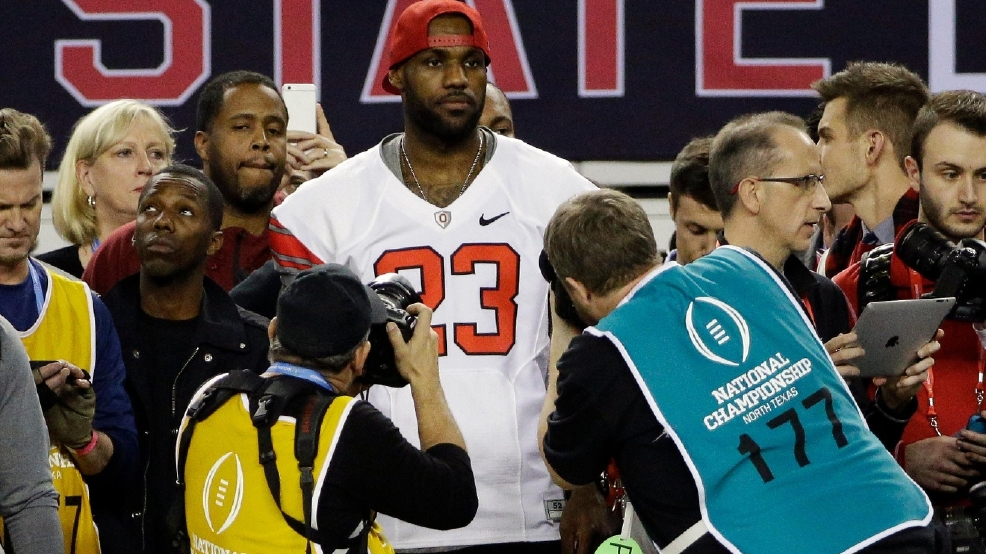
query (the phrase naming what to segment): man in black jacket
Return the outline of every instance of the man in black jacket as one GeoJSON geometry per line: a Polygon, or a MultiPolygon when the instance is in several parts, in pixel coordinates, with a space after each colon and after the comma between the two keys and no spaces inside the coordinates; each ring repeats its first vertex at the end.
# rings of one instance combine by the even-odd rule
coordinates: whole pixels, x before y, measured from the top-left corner
{"type": "Polygon", "coordinates": [[[209,378],[236,369],[252,369],[259,373],[267,369],[267,320],[237,307],[222,288],[204,276],[206,259],[222,246],[223,197],[214,183],[201,172],[188,166],[176,165],[163,169],[146,184],[140,199],[133,243],[141,262],[141,273],[122,280],[104,297],[120,333],[127,374],[127,388],[135,407],[143,475],[130,498],[121,499],[121,508],[136,515],[134,523],[143,539],[142,552],[171,552],[171,542],[165,519],[176,493],[174,455],[178,427],[195,390],[209,378]]]}

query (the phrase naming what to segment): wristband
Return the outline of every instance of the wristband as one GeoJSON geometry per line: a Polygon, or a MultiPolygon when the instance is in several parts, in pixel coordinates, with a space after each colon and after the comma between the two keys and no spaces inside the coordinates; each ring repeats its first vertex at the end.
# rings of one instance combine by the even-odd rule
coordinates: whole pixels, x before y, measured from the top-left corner
{"type": "Polygon", "coordinates": [[[91,441],[87,445],[80,449],[71,449],[77,457],[83,457],[87,455],[92,452],[95,448],[97,444],[98,438],[98,433],[93,429],[91,441]]]}

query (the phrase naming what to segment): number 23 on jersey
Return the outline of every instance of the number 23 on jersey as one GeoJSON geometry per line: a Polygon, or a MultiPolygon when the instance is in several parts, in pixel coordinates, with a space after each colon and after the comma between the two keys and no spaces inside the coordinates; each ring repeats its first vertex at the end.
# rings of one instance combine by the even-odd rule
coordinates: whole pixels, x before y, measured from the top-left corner
{"type": "MultiPolygon", "coordinates": [[[[406,270],[416,270],[420,272],[422,302],[436,311],[451,290],[461,290],[453,284],[457,276],[474,275],[481,264],[489,264],[495,267],[496,280],[490,286],[483,286],[467,294],[479,294],[480,308],[494,311],[496,327],[493,332],[481,333],[477,322],[453,322],[452,327],[452,339],[466,355],[507,355],[516,342],[517,298],[519,287],[520,255],[508,244],[502,243],[486,244],[462,244],[448,259],[451,269],[447,284],[445,269],[446,259],[432,248],[427,246],[385,251],[374,264],[375,275],[406,270]]],[[[432,326],[439,335],[439,355],[447,355],[447,330],[445,324],[432,326]]]]}

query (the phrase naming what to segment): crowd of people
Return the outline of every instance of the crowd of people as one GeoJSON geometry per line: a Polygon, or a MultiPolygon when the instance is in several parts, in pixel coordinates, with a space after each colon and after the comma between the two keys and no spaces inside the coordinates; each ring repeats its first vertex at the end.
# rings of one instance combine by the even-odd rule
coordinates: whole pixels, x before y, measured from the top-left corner
{"type": "Polygon", "coordinates": [[[289,129],[287,108],[272,78],[245,70],[217,75],[200,90],[193,142],[201,169],[175,162],[175,131],[160,110],[132,99],[111,102],[82,117],[67,140],[52,201],[55,228],[70,246],[35,255],[42,205],[42,178],[53,143],[37,117],[9,108],[0,110],[0,507],[2,547],[17,553],[408,552],[585,554],[618,532],[627,502],[647,532],[646,548],[675,553],[763,552],[986,553],[977,528],[986,512],[986,434],[972,423],[985,412],[986,315],[981,281],[986,265],[986,96],[967,90],[931,94],[919,75],[896,63],[858,62],[814,84],[820,104],[812,115],[769,112],[738,116],[713,135],[691,139],[672,164],[668,201],[676,232],[666,261],[640,204],[621,192],[597,188],[566,161],[517,139],[509,101],[487,78],[491,44],[478,11],[458,0],[421,0],[410,5],[396,21],[383,87],[402,99],[404,130],[349,158],[318,106],[316,134],[289,129]],[[935,293],[946,273],[957,306],[899,374],[861,378],[856,318],[871,302],[913,299],[935,293]],[[918,231],[926,240],[918,257],[897,247],[918,231]]]}

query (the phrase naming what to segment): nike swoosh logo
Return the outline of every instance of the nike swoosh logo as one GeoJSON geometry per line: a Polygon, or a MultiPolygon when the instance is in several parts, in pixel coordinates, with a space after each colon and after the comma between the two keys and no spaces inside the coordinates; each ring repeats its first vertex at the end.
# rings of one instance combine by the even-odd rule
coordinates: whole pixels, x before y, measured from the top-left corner
{"type": "Polygon", "coordinates": [[[502,213],[493,217],[487,220],[482,213],[480,217],[479,222],[480,226],[487,226],[501,218],[510,213],[509,211],[502,213]]]}

